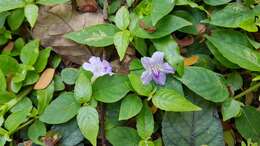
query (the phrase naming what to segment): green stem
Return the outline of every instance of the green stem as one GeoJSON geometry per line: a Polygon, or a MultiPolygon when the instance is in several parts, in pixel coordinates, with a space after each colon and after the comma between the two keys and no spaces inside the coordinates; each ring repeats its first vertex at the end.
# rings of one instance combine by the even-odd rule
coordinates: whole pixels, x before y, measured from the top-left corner
{"type": "Polygon", "coordinates": [[[237,99],[255,90],[259,88],[260,86],[260,82],[252,86],[246,90],[239,94],[234,97],[234,99],[237,99]]]}

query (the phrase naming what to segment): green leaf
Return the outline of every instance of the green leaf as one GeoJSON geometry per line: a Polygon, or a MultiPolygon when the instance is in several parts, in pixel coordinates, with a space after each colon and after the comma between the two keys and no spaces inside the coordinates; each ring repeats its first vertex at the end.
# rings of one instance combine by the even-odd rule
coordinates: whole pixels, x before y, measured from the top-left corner
{"type": "MultiPolygon", "coordinates": [[[[252,10],[245,6],[240,3],[231,3],[224,8],[224,9],[217,11],[211,15],[211,19],[209,20],[204,20],[203,22],[209,23],[213,25],[230,28],[240,28],[244,29],[248,31],[252,31],[250,27],[246,26],[247,25],[256,25],[254,24],[255,20],[255,16],[252,10]],[[247,24],[248,23],[250,24],[247,24]]],[[[253,32],[255,32],[254,30],[253,32]]]]}
{"type": "Polygon", "coordinates": [[[20,55],[21,49],[24,47],[25,43],[24,39],[20,37],[21,38],[16,39],[14,43],[14,47],[11,53],[12,56],[16,56],[20,55]]]}
{"type": "Polygon", "coordinates": [[[260,113],[256,108],[249,106],[247,106],[242,109],[241,116],[238,118],[236,118],[235,123],[237,129],[242,136],[246,139],[251,139],[255,142],[256,142],[260,143],[260,113]]]}
{"type": "Polygon", "coordinates": [[[71,0],[38,0],[37,3],[40,4],[45,5],[49,5],[62,4],[67,2],[71,0]]]}
{"type": "Polygon", "coordinates": [[[94,108],[90,106],[84,106],[86,107],[81,107],[77,116],[77,121],[80,129],[82,133],[90,142],[93,146],[96,146],[97,144],[96,140],[98,135],[99,127],[99,118],[98,113],[95,108],[94,108]]]}
{"type": "Polygon", "coordinates": [[[221,78],[214,72],[210,70],[200,67],[185,67],[185,70],[184,75],[178,79],[190,89],[207,100],[214,102],[223,102],[229,95],[229,93],[226,86],[222,83],[221,78]]]}
{"type": "Polygon", "coordinates": [[[1,84],[0,88],[0,92],[2,92],[6,91],[7,86],[7,82],[6,81],[5,76],[1,70],[0,68],[0,86],[1,84]]]}
{"type": "Polygon", "coordinates": [[[4,125],[7,130],[10,131],[15,131],[19,126],[21,124],[26,121],[27,116],[29,113],[29,111],[27,110],[20,110],[22,111],[15,112],[10,114],[7,118],[4,125]]]}
{"type": "Polygon", "coordinates": [[[115,16],[115,23],[118,28],[122,30],[128,29],[127,28],[130,22],[130,19],[129,12],[127,8],[128,7],[122,6],[117,12],[115,16]]]}
{"type": "Polygon", "coordinates": [[[137,121],[136,126],[138,134],[142,139],[149,139],[151,136],[154,130],[154,123],[153,114],[150,109],[147,102],[144,102],[144,105],[141,112],[137,117],[137,121]]]}
{"type": "Polygon", "coordinates": [[[46,108],[44,112],[40,117],[40,121],[50,124],[59,124],[64,123],[68,121],[74,117],[77,114],[80,107],[80,104],[76,101],[74,96],[73,93],[69,92],[64,92],[66,93],[63,93],[49,104],[46,108]]]}
{"type": "Polygon", "coordinates": [[[155,144],[151,141],[146,140],[142,140],[140,141],[138,146],[155,146],[155,144]]]}
{"type": "Polygon", "coordinates": [[[0,28],[2,28],[4,26],[7,16],[11,15],[10,14],[10,12],[3,12],[1,13],[0,14],[0,28]]]}
{"type": "Polygon", "coordinates": [[[38,13],[39,9],[37,5],[33,4],[29,4],[25,6],[24,12],[25,16],[31,27],[33,27],[35,24],[38,17],[38,13]]]}
{"type": "Polygon", "coordinates": [[[147,56],[148,51],[147,44],[146,45],[145,40],[137,37],[134,37],[134,39],[133,44],[135,48],[138,52],[139,53],[143,56],[147,56]]]}
{"type": "Polygon", "coordinates": [[[38,90],[37,91],[37,98],[38,104],[37,106],[39,115],[41,115],[44,111],[46,107],[47,107],[49,103],[52,99],[54,92],[54,83],[51,83],[46,89],[38,90]]]}
{"type": "Polygon", "coordinates": [[[195,105],[190,101],[188,100],[176,91],[173,89],[165,89],[161,88],[163,89],[158,90],[155,94],[152,99],[153,104],[157,107],[163,110],[168,111],[182,112],[187,111],[198,111],[202,109],[196,105],[195,105]]]}
{"type": "Polygon", "coordinates": [[[130,90],[129,85],[129,81],[127,77],[128,76],[120,75],[116,75],[110,76],[106,75],[97,79],[94,83],[92,87],[93,95],[92,95],[96,100],[107,103],[112,103],[118,101],[124,97],[130,90]],[[121,90],[118,90],[119,89],[121,90]]]}
{"type": "Polygon", "coordinates": [[[183,75],[184,69],[184,60],[182,56],[180,54],[180,48],[179,48],[177,43],[171,36],[167,36],[167,37],[152,40],[153,43],[155,47],[158,51],[164,52],[165,58],[169,64],[176,68],[177,72],[181,75],[183,75]]]}
{"type": "Polygon", "coordinates": [[[21,51],[20,58],[23,63],[27,65],[34,65],[36,62],[39,55],[39,40],[34,40],[32,41],[31,41],[23,47],[21,51]]]}
{"type": "Polygon", "coordinates": [[[152,0],[152,10],[151,14],[152,24],[155,25],[156,25],[157,22],[162,18],[172,11],[175,5],[175,0],[152,0]]]}
{"type": "Polygon", "coordinates": [[[76,81],[79,75],[79,70],[75,68],[66,68],[62,70],[61,73],[61,77],[64,83],[69,84],[67,85],[71,85],[75,84],[76,81]]]}
{"type": "Polygon", "coordinates": [[[123,60],[129,44],[131,38],[131,34],[130,33],[128,30],[122,30],[124,31],[117,32],[114,36],[114,44],[116,48],[121,61],[123,60]]]}
{"type": "Polygon", "coordinates": [[[127,96],[122,100],[121,104],[119,116],[119,120],[126,120],[131,118],[137,115],[141,110],[143,106],[141,98],[136,95],[132,94],[127,96]]]}
{"type": "Polygon", "coordinates": [[[28,129],[28,137],[36,144],[43,145],[43,144],[40,140],[39,138],[42,136],[45,136],[47,130],[46,129],[45,124],[38,120],[36,120],[28,129]]]}
{"type": "Polygon", "coordinates": [[[144,96],[148,96],[152,93],[153,89],[154,89],[152,84],[150,83],[146,85],[143,84],[141,79],[141,75],[143,71],[143,70],[139,71],[131,71],[129,75],[128,76],[128,77],[133,88],[139,95],[144,96]]]}
{"type": "Polygon", "coordinates": [[[223,130],[216,108],[211,104],[207,102],[200,97],[199,97],[194,94],[190,95],[192,101],[203,109],[202,111],[190,112],[166,112],[163,118],[162,125],[162,135],[165,146],[192,146],[190,145],[199,146],[205,145],[212,146],[224,146],[223,130]]]}
{"type": "Polygon", "coordinates": [[[21,8],[25,6],[25,4],[24,0],[0,0],[0,13],[4,11],[13,10],[11,9],[21,8]]]}
{"type": "Polygon", "coordinates": [[[222,105],[222,109],[221,113],[222,111],[223,120],[226,121],[230,119],[239,115],[241,110],[241,106],[244,105],[240,102],[230,98],[228,98],[222,105]]]}
{"type": "Polygon", "coordinates": [[[16,61],[17,60],[7,55],[0,55],[0,68],[4,75],[8,75],[9,74],[14,75],[20,68],[18,62],[16,61]]]}
{"type": "Polygon", "coordinates": [[[32,109],[33,106],[31,100],[28,98],[26,97],[24,98],[17,103],[14,107],[12,107],[10,111],[13,113],[21,111],[27,111],[29,113],[32,109]]]}
{"type": "Polygon", "coordinates": [[[24,10],[22,9],[17,9],[13,11],[12,10],[11,16],[10,14],[7,18],[8,25],[10,26],[11,30],[16,30],[21,26],[23,22],[25,17],[24,14],[24,10]]]}
{"type": "Polygon", "coordinates": [[[85,73],[85,72],[82,71],[80,72],[75,84],[74,90],[74,94],[77,101],[81,103],[85,103],[89,101],[91,99],[92,93],[92,89],[91,82],[85,73]]]}
{"type": "MultiPolygon", "coordinates": [[[[223,31],[213,32],[212,36],[206,36],[206,37],[218,50],[225,58],[234,63],[239,65],[240,67],[253,71],[260,71],[260,53],[255,50],[251,49],[250,47],[246,46],[246,43],[235,43],[239,40],[233,39],[232,40],[232,37],[236,38],[235,35],[239,33],[231,33],[223,31]]],[[[243,40],[247,42],[248,42],[247,39],[243,40]]]]}
{"type": "Polygon", "coordinates": [[[59,144],[63,146],[75,146],[80,143],[80,142],[84,140],[84,137],[81,132],[78,126],[76,119],[73,119],[66,123],[57,125],[53,125],[50,130],[58,133],[62,136],[60,140],[59,139],[59,144]]]}
{"type": "Polygon", "coordinates": [[[106,137],[110,143],[114,146],[138,146],[138,145],[140,138],[138,135],[136,130],[132,128],[124,127],[116,127],[111,129],[106,132],[106,137]]]}
{"type": "Polygon", "coordinates": [[[218,1],[214,0],[202,0],[207,4],[212,6],[216,6],[226,4],[230,2],[232,0],[216,0],[218,1]]]}
{"type": "Polygon", "coordinates": [[[208,48],[218,61],[224,66],[228,68],[230,68],[234,69],[239,68],[239,66],[231,62],[222,55],[218,50],[210,41],[206,41],[207,46],[208,48]]]}
{"type": "Polygon", "coordinates": [[[40,77],[40,75],[34,71],[29,71],[28,73],[27,71],[26,77],[24,81],[24,85],[22,86],[32,85],[36,83],[40,77]]]}
{"type": "Polygon", "coordinates": [[[113,44],[114,36],[118,31],[118,30],[114,25],[110,24],[98,24],[98,25],[87,27],[78,32],[74,32],[66,34],[65,37],[65,38],[70,39],[78,43],[95,47],[103,47],[108,46],[113,44]]]}
{"type": "Polygon", "coordinates": [[[233,72],[233,73],[228,74],[226,78],[226,83],[231,87],[233,91],[236,91],[242,88],[243,84],[243,79],[241,75],[237,72],[233,72]]]}
{"type": "Polygon", "coordinates": [[[44,49],[39,52],[39,56],[35,64],[34,65],[35,70],[39,73],[43,71],[45,69],[48,62],[48,59],[50,55],[52,48],[46,48],[44,49]]]}
{"type": "MultiPolygon", "coordinates": [[[[136,24],[134,29],[132,31],[133,35],[138,37],[141,38],[147,38],[151,39],[160,38],[164,36],[168,35],[177,30],[186,26],[192,25],[191,23],[180,17],[178,17],[173,15],[170,15],[166,16],[157,23],[155,27],[156,29],[156,31],[151,33],[147,31],[140,27],[139,23],[136,24]]],[[[150,17],[145,17],[143,21],[146,23],[150,24],[151,22],[150,17]]]]}
{"type": "Polygon", "coordinates": [[[65,86],[60,75],[55,75],[54,78],[54,87],[55,91],[61,91],[65,89],[65,86]]]}

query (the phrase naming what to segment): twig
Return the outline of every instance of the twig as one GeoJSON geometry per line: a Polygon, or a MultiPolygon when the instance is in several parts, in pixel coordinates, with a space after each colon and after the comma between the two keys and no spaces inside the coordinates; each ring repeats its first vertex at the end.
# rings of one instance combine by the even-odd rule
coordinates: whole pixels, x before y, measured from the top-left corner
{"type": "Polygon", "coordinates": [[[239,94],[234,97],[234,99],[237,99],[255,90],[259,88],[260,86],[260,82],[251,87],[239,94]]]}
{"type": "Polygon", "coordinates": [[[106,146],[105,130],[105,111],[103,103],[101,103],[99,104],[100,114],[99,112],[100,118],[100,130],[101,142],[102,146],[106,146]]]}

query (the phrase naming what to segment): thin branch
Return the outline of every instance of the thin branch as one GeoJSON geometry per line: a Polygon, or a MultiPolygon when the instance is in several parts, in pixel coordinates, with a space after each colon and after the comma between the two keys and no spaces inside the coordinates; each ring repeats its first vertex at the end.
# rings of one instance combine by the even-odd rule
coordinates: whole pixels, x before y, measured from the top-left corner
{"type": "Polygon", "coordinates": [[[106,146],[105,130],[105,111],[103,103],[101,103],[99,104],[99,108],[100,114],[99,112],[100,118],[100,130],[101,144],[102,146],[106,146]]]}
{"type": "Polygon", "coordinates": [[[258,83],[244,91],[234,97],[234,99],[237,99],[255,90],[259,88],[260,86],[260,82],[258,83]]]}

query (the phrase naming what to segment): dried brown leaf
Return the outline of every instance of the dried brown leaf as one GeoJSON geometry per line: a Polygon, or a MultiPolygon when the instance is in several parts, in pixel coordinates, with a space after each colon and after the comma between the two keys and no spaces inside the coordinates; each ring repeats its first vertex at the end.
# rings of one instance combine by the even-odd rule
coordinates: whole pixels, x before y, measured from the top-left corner
{"type": "Polygon", "coordinates": [[[76,0],[77,5],[78,9],[82,12],[97,12],[98,8],[98,6],[96,0],[76,0]]]}
{"type": "Polygon", "coordinates": [[[186,66],[190,66],[198,62],[199,58],[199,56],[194,55],[188,58],[185,58],[184,61],[184,65],[186,66]]]}
{"type": "Polygon", "coordinates": [[[56,69],[50,68],[49,68],[45,70],[40,77],[40,78],[36,84],[35,83],[34,89],[36,90],[40,90],[46,88],[51,82],[54,76],[55,70],[56,69]]]}

